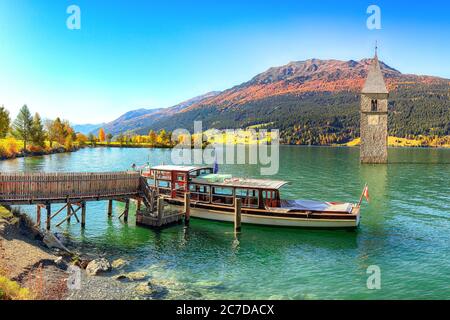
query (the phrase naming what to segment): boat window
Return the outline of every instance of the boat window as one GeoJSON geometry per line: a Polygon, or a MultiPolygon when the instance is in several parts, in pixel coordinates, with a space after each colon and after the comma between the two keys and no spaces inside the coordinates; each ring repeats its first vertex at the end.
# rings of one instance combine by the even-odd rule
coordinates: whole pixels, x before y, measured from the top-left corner
{"type": "Polygon", "coordinates": [[[199,171],[197,170],[193,171],[192,170],[189,174],[189,178],[191,179],[195,178],[199,175],[199,171]]]}
{"type": "Polygon", "coordinates": [[[185,174],[179,173],[176,177],[177,181],[185,181],[185,174]]]}
{"type": "Polygon", "coordinates": [[[210,168],[207,168],[199,170],[199,175],[209,174],[212,173],[212,169],[210,168]]]}
{"type": "Polygon", "coordinates": [[[156,171],[156,177],[159,181],[159,179],[166,180],[171,180],[171,172],[167,171],[156,171]]]}
{"type": "Polygon", "coordinates": [[[248,189],[236,188],[235,193],[236,191],[236,197],[238,197],[242,199],[242,206],[247,207],[258,207],[259,205],[259,193],[257,189],[248,189]]]}
{"type": "Polygon", "coordinates": [[[213,194],[219,195],[223,195],[232,196],[233,194],[233,190],[232,188],[222,187],[213,187],[213,194]]]}
{"type": "Polygon", "coordinates": [[[168,181],[158,181],[158,187],[161,188],[166,188],[170,189],[171,187],[171,183],[168,181]]]}
{"type": "Polygon", "coordinates": [[[233,205],[233,188],[223,187],[213,187],[212,190],[212,201],[213,203],[229,205],[233,205]]]}
{"type": "Polygon", "coordinates": [[[190,194],[190,198],[193,200],[197,201],[208,202],[210,201],[210,186],[205,185],[191,184],[189,187],[190,194]]]}
{"type": "Polygon", "coordinates": [[[264,206],[271,207],[279,207],[280,202],[279,201],[279,196],[278,191],[272,190],[263,190],[262,192],[263,202],[264,206]]]}
{"type": "Polygon", "coordinates": [[[157,184],[158,192],[161,194],[170,195],[171,191],[171,182],[162,180],[164,181],[159,180],[158,182],[157,180],[157,184]]]}

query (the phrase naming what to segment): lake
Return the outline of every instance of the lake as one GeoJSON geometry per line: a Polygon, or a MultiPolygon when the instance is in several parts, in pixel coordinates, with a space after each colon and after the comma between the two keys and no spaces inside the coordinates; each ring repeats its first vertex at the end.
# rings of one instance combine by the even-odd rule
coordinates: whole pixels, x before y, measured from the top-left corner
{"type": "MultiPolygon", "coordinates": [[[[152,279],[168,289],[155,298],[216,299],[450,299],[450,149],[389,149],[389,165],[359,165],[359,148],[305,147],[282,146],[280,150],[280,171],[273,178],[290,181],[281,191],[283,199],[313,199],[357,202],[365,182],[368,182],[371,202],[362,204],[360,227],[356,231],[334,230],[289,229],[243,225],[242,233],[235,239],[232,224],[193,219],[188,230],[181,225],[157,231],[135,226],[133,209],[128,226],[116,218],[123,208],[123,204],[115,203],[113,219],[107,219],[107,202],[88,202],[86,228],[82,233],[73,218],[71,224],[52,229],[70,237],[73,247],[106,257],[110,260],[123,258],[129,261],[124,271],[147,271],[152,279]],[[367,267],[377,265],[381,271],[381,290],[369,290],[365,284],[368,278],[367,267]]],[[[153,149],[87,148],[73,153],[0,161],[0,171],[104,171],[127,170],[133,162],[139,165],[148,161],[152,164],[170,163],[170,149],[153,149]]],[[[219,170],[239,176],[258,177],[259,169],[257,165],[222,165],[219,170]]],[[[117,298],[115,291],[123,292],[126,298],[134,297],[133,284],[114,281],[114,287],[106,298],[117,298]]],[[[34,207],[24,208],[34,217],[34,207]]]]}

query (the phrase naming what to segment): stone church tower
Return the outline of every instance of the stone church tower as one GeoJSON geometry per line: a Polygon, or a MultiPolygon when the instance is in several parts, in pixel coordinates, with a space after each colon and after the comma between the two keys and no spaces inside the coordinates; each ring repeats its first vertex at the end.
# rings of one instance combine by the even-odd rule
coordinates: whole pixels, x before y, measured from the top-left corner
{"type": "Polygon", "coordinates": [[[388,114],[388,99],[389,93],[386,87],[376,52],[369,70],[367,78],[361,93],[361,107],[360,130],[361,141],[360,150],[360,159],[361,163],[387,163],[388,156],[387,151],[388,130],[387,126],[388,114]]]}

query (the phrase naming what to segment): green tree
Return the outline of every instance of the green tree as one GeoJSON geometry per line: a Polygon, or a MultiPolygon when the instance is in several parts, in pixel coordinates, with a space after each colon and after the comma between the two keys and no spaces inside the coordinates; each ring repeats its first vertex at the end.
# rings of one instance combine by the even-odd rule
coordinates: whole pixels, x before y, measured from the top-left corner
{"type": "Polygon", "coordinates": [[[9,112],[3,107],[5,106],[1,106],[0,109],[0,138],[4,138],[8,132],[9,130],[10,123],[10,119],[9,112]]]}
{"type": "Polygon", "coordinates": [[[43,124],[39,114],[35,113],[32,124],[31,137],[31,139],[34,145],[44,148],[45,146],[46,132],[45,132],[43,124]]]}
{"type": "Polygon", "coordinates": [[[116,141],[118,141],[122,147],[124,140],[124,135],[122,133],[118,133],[120,134],[116,137],[116,141]]]}
{"type": "Polygon", "coordinates": [[[89,133],[88,138],[89,141],[92,146],[94,146],[96,141],[96,137],[91,133],[89,133]]]}
{"type": "Polygon", "coordinates": [[[111,133],[108,133],[106,136],[106,140],[108,144],[111,143],[113,136],[111,133]]]}
{"type": "Polygon", "coordinates": [[[18,115],[13,124],[13,135],[17,138],[23,140],[24,144],[25,151],[27,147],[27,143],[30,139],[32,135],[33,120],[30,112],[26,104],[20,110],[18,115]]]}

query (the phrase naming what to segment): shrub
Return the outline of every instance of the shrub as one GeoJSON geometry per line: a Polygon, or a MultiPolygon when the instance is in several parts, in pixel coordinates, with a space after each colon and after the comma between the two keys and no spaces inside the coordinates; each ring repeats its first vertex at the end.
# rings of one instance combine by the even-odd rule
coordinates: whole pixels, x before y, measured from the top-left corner
{"type": "Polygon", "coordinates": [[[66,151],[70,151],[72,150],[74,146],[72,137],[69,135],[65,140],[65,142],[64,147],[66,151]]]}
{"type": "Polygon", "coordinates": [[[34,153],[39,153],[44,151],[44,148],[40,146],[33,145],[29,145],[27,148],[29,152],[34,153]]]}
{"type": "Polygon", "coordinates": [[[18,141],[14,138],[12,136],[0,141],[0,156],[8,157],[12,157],[18,153],[18,141]]]}
{"type": "Polygon", "coordinates": [[[3,143],[0,142],[0,157],[8,157],[7,153],[6,148],[3,144],[3,143]]]}
{"type": "Polygon", "coordinates": [[[17,282],[9,280],[9,279],[3,276],[0,276],[0,299],[5,300],[27,300],[31,299],[31,295],[29,289],[25,288],[21,288],[19,284],[17,282]]]}

